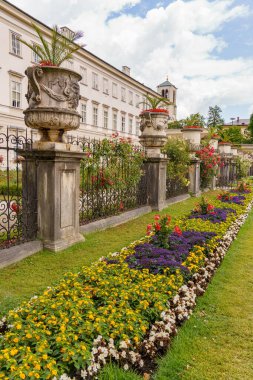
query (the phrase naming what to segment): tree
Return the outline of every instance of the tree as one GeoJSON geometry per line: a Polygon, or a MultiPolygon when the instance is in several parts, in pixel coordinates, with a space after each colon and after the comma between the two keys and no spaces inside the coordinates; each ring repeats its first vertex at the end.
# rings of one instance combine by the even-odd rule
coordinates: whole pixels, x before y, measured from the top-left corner
{"type": "Polygon", "coordinates": [[[253,138],[253,112],[250,117],[249,125],[248,128],[250,132],[251,137],[253,138]]]}
{"type": "Polygon", "coordinates": [[[204,116],[199,113],[195,113],[197,114],[192,114],[188,117],[183,120],[183,125],[186,126],[197,126],[204,127],[205,125],[205,120],[204,116]]]}
{"type": "Polygon", "coordinates": [[[224,120],[221,115],[222,113],[222,111],[220,107],[216,105],[213,107],[209,107],[207,124],[208,128],[212,128],[216,130],[216,131],[221,129],[221,127],[224,123],[224,120]]]}

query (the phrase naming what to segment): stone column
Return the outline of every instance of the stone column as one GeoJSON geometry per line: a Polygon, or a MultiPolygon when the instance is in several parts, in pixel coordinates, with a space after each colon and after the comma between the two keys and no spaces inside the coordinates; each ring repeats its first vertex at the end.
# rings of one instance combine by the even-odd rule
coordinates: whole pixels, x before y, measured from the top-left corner
{"type": "Polygon", "coordinates": [[[191,162],[189,168],[189,182],[190,180],[189,188],[189,192],[194,196],[198,196],[200,193],[200,161],[197,157],[193,157],[191,160],[191,162]]]}
{"type": "Polygon", "coordinates": [[[141,120],[140,129],[142,133],[140,137],[140,143],[146,148],[146,160],[144,164],[144,172],[146,177],[145,181],[147,184],[147,203],[151,206],[153,210],[162,210],[166,205],[166,172],[168,159],[161,153],[161,149],[165,144],[167,140],[165,129],[168,121],[168,113],[165,109],[164,112],[158,110],[145,110],[140,114],[141,120]]]}
{"type": "Polygon", "coordinates": [[[164,158],[154,157],[155,158],[149,157],[144,164],[144,172],[146,176],[147,190],[147,199],[148,203],[152,208],[154,210],[159,210],[163,209],[166,205],[166,175],[167,165],[168,159],[164,158]]]}
{"type": "Polygon", "coordinates": [[[46,144],[38,143],[34,153],[36,157],[38,174],[37,192],[38,200],[38,236],[43,242],[43,247],[56,252],[68,247],[77,242],[84,240],[84,238],[79,232],[79,218],[80,176],[80,161],[84,154],[71,145],[68,149],[63,150],[63,146],[69,144],[54,143],[46,148],[45,146],[41,149],[40,145],[46,144]]]}

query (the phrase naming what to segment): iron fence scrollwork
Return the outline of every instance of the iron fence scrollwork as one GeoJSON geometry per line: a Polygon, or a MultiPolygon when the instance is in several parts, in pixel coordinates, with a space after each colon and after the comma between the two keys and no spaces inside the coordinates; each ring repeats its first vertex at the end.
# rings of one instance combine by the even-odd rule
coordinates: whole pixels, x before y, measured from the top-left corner
{"type": "Polygon", "coordinates": [[[31,167],[29,164],[32,154],[32,136],[28,136],[28,132],[26,130],[20,133],[18,129],[11,128],[7,128],[6,133],[0,133],[0,249],[7,248],[13,245],[20,244],[26,241],[33,240],[37,236],[37,177],[36,170],[30,171],[31,167]],[[31,182],[35,185],[30,186],[31,182]]]}
{"type": "Polygon", "coordinates": [[[119,140],[111,139],[97,140],[93,139],[69,137],[69,143],[79,145],[84,153],[84,157],[80,166],[80,204],[79,213],[81,225],[93,221],[111,216],[143,205],[147,203],[145,180],[142,169],[144,154],[143,148],[131,145],[124,139],[119,140]]]}

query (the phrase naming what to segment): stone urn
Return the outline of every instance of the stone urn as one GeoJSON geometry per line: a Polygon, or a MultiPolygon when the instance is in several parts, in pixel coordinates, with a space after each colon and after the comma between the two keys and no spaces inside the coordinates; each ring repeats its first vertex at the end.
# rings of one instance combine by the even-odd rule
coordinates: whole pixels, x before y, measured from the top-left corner
{"type": "Polygon", "coordinates": [[[81,80],[81,75],[71,70],[63,68],[51,66],[33,66],[26,69],[25,73],[28,78],[28,91],[26,96],[29,106],[24,112],[25,116],[25,122],[28,127],[39,130],[42,136],[40,141],[61,142],[65,142],[64,135],[66,131],[74,130],[78,128],[80,124],[80,115],[77,111],[80,95],[80,87],[78,82],[81,80]]]}
{"type": "Polygon", "coordinates": [[[237,156],[238,152],[238,151],[237,147],[233,146],[231,148],[231,154],[232,152],[233,156],[237,156]]]}
{"type": "Polygon", "coordinates": [[[199,149],[199,147],[201,139],[201,133],[203,130],[204,129],[199,126],[189,126],[185,127],[181,130],[183,134],[183,138],[186,140],[188,140],[191,145],[192,150],[194,151],[199,149]]]}
{"type": "Polygon", "coordinates": [[[219,138],[212,137],[209,142],[209,146],[213,148],[216,152],[218,149],[218,140],[219,138]]]}
{"type": "Polygon", "coordinates": [[[224,155],[230,154],[231,152],[231,145],[230,143],[220,142],[218,145],[219,153],[223,154],[224,155]]]}
{"type": "Polygon", "coordinates": [[[140,117],[140,126],[141,134],[139,138],[140,144],[146,148],[148,157],[161,157],[161,149],[165,144],[167,140],[166,130],[168,122],[169,116],[169,112],[165,109],[151,109],[149,110],[145,110],[141,112],[140,117]]]}

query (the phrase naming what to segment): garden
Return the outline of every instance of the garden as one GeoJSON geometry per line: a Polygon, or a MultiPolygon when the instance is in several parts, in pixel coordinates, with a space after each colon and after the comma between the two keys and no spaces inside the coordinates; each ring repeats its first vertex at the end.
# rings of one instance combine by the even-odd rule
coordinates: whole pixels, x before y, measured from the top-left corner
{"type": "Polygon", "coordinates": [[[1,325],[0,378],[13,379],[42,379],[95,378],[103,366],[109,362],[115,362],[125,370],[134,369],[140,374],[151,372],[157,357],[165,352],[180,325],[188,319],[196,302],[196,297],[203,294],[216,269],[220,264],[230,244],[245,221],[252,204],[252,195],[250,186],[243,182],[233,190],[202,197],[191,209],[179,218],[171,219],[169,215],[155,215],[153,223],[148,223],[145,237],[137,240],[117,252],[107,255],[89,267],[84,267],[77,273],[69,273],[55,286],[49,287],[42,293],[9,312],[2,320],[1,325]]]}

